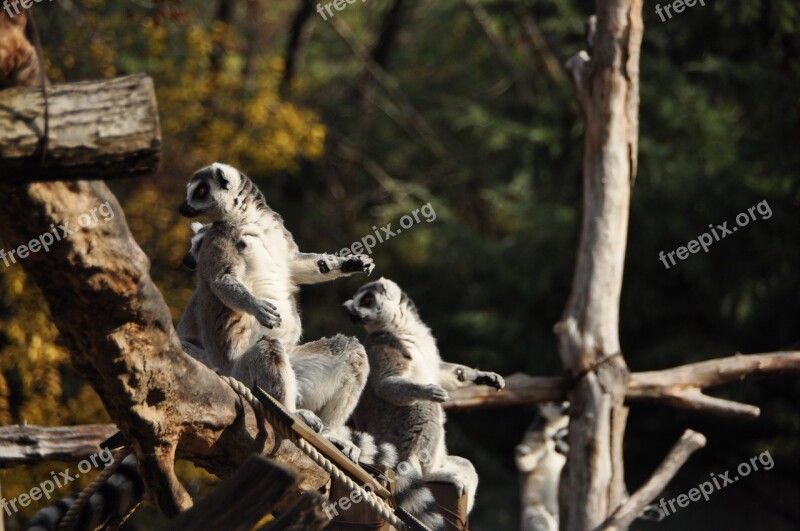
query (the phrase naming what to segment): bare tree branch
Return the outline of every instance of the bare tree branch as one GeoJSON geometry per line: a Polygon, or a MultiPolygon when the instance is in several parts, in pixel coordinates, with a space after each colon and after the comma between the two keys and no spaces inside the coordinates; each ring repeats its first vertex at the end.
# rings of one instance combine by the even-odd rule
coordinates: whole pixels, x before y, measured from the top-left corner
{"type": "MultiPolygon", "coordinates": [[[[728,400],[708,396],[702,393],[702,389],[753,378],[774,377],[800,374],[800,351],[789,351],[735,356],[693,363],[664,370],[632,373],[625,394],[626,401],[646,401],[669,404],[679,408],[695,410],[715,414],[751,418],[757,417],[760,411],[757,407],[728,400]]],[[[493,407],[500,407],[565,400],[567,395],[567,385],[564,379],[559,377],[534,377],[519,373],[506,378],[506,388],[498,392],[490,388],[474,386],[450,392],[451,398],[444,406],[451,410],[463,410],[493,407]]]]}
{"type": "Polygon", "coordinates": [[[706,445],[706,438],[701,434],[687,429],[647,482],[626,501],[616,509],[610,519],[599,528],[605,531],[619,531],[627,529],[646,507],[665,487],[687,460],[692,453],[706,445]]]}

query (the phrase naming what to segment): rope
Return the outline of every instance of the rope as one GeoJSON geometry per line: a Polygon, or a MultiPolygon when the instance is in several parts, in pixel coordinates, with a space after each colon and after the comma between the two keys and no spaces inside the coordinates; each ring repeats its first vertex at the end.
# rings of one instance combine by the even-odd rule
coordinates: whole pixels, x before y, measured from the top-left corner
{"type": "Polygon", "coordinates": [[[249,403],[261,420],[266,418],[277,432],[284,438],[291,440],[294,444],[318,465],[331,475],[335,479],[349,489],[359,491],[365,502],[391,525],[401,531],[408,529],[405,523],[396,516],[389,505],[372,492],[364,488],[342,472],[336,465],[323,455],[307,441],[296,433],[271,411],[267,410],[264,406],[243,383],[229,376],[221,376],[221,378],[249,403]]]}
{"type": "Polygon", "coordinates": [[[97,492],[101,486],[105,484],[110,477],[119,467],[125,457],[130,454],[130,448],[122,448],[114,453],[114,461],[102,471],[78,496],[58,525],[58,531],[71,531],[75,524],[79,515],[93,494],[97,492]]]}

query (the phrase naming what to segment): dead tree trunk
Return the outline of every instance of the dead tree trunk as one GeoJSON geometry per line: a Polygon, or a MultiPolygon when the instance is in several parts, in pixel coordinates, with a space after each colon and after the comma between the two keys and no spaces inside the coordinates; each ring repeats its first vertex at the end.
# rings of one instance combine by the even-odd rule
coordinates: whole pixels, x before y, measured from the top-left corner
{"type": "Polygon", "coordinates": [[[596,32],[590,30],[587,39],[590,53],[582,52],[569,61],[568,66],[585,121],[583,175],[583,219],[572,290],[561,320],[556,326],[563,365],[572,378],[568,396],[570,403],[569,453],[560,484],[560,520],[562,529],[580,531],[598,528],[622,501],[624,490],[622,444],[627,414],[624,401],[629,375],[620,347],[618,332],[619,306],[626,246],[631,188],[636,173],[639,97],[639,54],[643,30],[642,0],[597,0],[596,32]]]}

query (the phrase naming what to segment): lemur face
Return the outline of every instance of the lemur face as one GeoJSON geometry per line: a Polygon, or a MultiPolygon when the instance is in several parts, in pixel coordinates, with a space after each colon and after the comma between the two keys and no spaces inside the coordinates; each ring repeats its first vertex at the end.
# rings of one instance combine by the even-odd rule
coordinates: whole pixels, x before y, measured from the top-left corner
{"type": "Polygon", "coordinates": [[[409,304],[413,305],[397,284],[387,278],[381,278],[376,281],[367,284],[361,287],[351,300],[347,301],[342,305],[355,324],[360,324],[368,328],[372,325],[391,322],[398,313],[402,304],[409,304]]]}
{"type": "Polygon", "coordinates": [[[207,217],[215,221],[221,220],[224,215],[233,209],[236,198],[236,193],[241,183],[241,174],[237,169],[225,164],[214,163],[195,172],[187,186],[187,197],[178,210],[185,217],[192,218],[200,216],[207,217]]]}
{"type": "Polygon", "coordinates": [[[194,222],[190,225],[194,234],[191,241],[190,250],[184,258],[182,264],[188,269],[192,271],[196,270],[198,257],[204,236],[211,224],[204,225],[198,222],[194,222]]]}

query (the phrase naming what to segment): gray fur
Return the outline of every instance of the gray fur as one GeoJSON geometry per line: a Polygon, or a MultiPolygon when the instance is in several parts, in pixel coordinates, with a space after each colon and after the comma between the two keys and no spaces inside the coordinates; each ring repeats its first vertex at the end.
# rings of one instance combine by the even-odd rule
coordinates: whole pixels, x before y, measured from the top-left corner
{"type": "Polygon", "coordinates": [[[233,167],[216,163],[195,173],[188,186],[187,197],[179,211],[188,217],[204,216],[214,222],[209,226],[192,225],[195,233],[189,255],[195,259],[200,279],[199,286],[183,315],[178,330],[181,339],[195,346],[193,355],[224,374],[245,378],[248,385],[256,383],[284,395],[284,403],[291,409],[300,408],[312,411],[318,415],[326,427],[323,434],[339,445],[351,459],[357,459],[359,451],[352,443],[336,438],[336,432],[351,415],[366,381],[368,366],[364,349],[355,339],[342,336],[301,344],[302,327],[296,297],[300,285],[326,281],[360,272],[370,273],[374,266],[370,258],[362,255],[345,258],[313,253],[301,253],[281,217],[269,207],[264,196],[250,179],[233,167]]]}
{"type": "Polygon", "coordinates": [[[445,416],[440,403],[448,399],[447,389],[454,389],[474,383],[491,385],[499,389],[505,385],[502,376],[442,361],[432,333],[422,321],[412,300],[392,280],[382,279],[365,285],[344,306],[354,321],[364,326],[368,333],[365,343],[371,369],[367,385],[354,415],[356,428],[371,433],[379,442],[389,442],[397,448],[399,460],[409,462],[425,481],[444,481],[454,484],[461,494],[467,494],[469,511],[473,506],[478,477],[472,464],[464,458],[448,455],[445,442],[445,416]]]}

